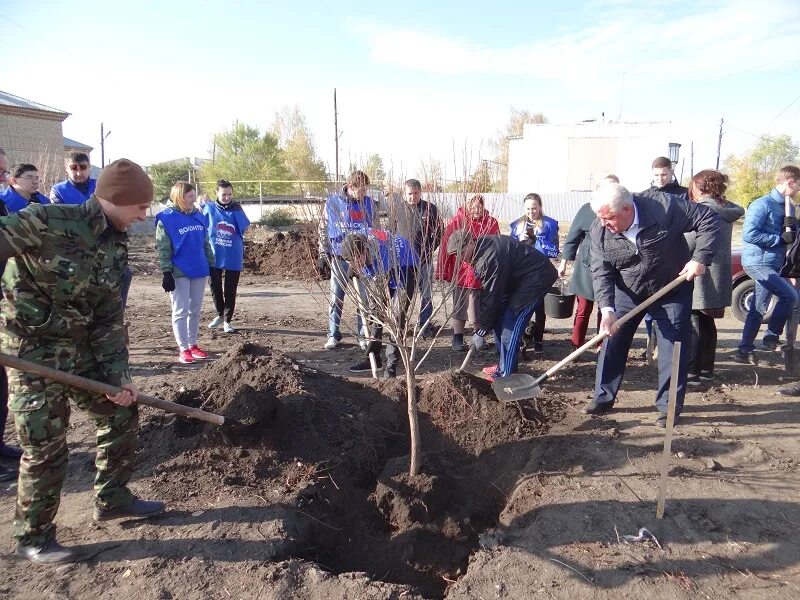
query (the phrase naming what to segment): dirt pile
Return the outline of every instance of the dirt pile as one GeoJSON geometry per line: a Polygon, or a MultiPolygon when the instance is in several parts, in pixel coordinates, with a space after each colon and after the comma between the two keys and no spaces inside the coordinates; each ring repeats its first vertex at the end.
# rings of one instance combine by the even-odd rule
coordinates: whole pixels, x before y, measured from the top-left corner
{"type": "Polygon", "coordinates": [[[500,405],[486,382],[464,374],[440,374],[422,382],[420,396],[420,427],[422,434],[422,475],[408,477],[409,442],[404,382],[379,383],[377,389],[304,367],[270,348],[248,343],[235,346],[216,362],[189,376],[173,399],[220,413],[243,424],[234,428],[217,428],[175,421],[172,427],[150,428],[148,444],[166,448],[164,462],[154,467],[160,490],[182,498],[196,493],[210,502],[232,486],[243,494],[269,499],[269,507],[282,506],[283,530],[292,532],[292,542],[284,544],[275,559],[297,557],[313,561],[336,573],[365,572],[375,579],[412,585],[427,597],[442,597],[447,582],[462,575],[481,531],[495,525],[520,468],[529,459],[530,449],[525,444],[547,427],[546,419],[536,420],[513,405],[500,405]]]}
{"type": "Polygon", "coordinates": [[[565,409],[557,396],[549,394],[550,401],[540,403],[537,411],[530,403],[498,403],[488,380],[463,372],[445,372],[432,375],[422,383],[419,401],[420,410],[428,415],[435,429],[444,433],[446,439],[460,449],[476,456],[487,450],[505,442],[522,439],[544,433],[551,423],[562,419],[565,409]]]}
{"type": "Polygon", "coordinates": [[[250,239],[245,240],[244,257],[244,270],[249,273],[270,276],[277,276],[295,279],[313,279],[317,277],[316,264],[318,253],[318,241],[316,224],[308,222],[298,224],[294,229],[287,232],[279,232],[269,237],[257,236],[264,241],[257,241],[250,239]]]}

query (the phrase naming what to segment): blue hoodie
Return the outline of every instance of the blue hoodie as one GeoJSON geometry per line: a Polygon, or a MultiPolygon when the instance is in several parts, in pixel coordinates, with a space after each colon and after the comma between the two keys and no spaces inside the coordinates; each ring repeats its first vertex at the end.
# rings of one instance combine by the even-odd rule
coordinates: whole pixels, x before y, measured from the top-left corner
{"type": "Polygon", "coordinates": [[[368,277],[373,278],[382,273],[389,274],[389,286],[394,289],[398,287],[398,278],[404,287],[405,270],[418,266],[419,259],[412,242],[401,236],[391,233],[387,230],[381,229],[370,229],[365,232],[371,245],[377,245],[378,255],[373,262],[363,267],[362,273],[368,277]]]}
{"type": "Polygon", "coordinates": [[[326,233],[330,246],[330,252],[336,256],[341,256],[341,244],[348,233],[357,232],[363,232],[373,224],[373,200],[367,195],[362,202],[358,202],[347,196],[345,187],[340,192],[327,198],[325,208],[326,233]]]}
{"type": "Polygon", "coordinates": [[[210,201],[203,204],[202,211],[207,220],[209,240],[215,255],[215,268],[236,271],[241,271],[243,267],[243,235],[250,224],[249,220],[241,206],[236,202],[231,202],[227,205],[221,205],[215,201],[210,201]]]}

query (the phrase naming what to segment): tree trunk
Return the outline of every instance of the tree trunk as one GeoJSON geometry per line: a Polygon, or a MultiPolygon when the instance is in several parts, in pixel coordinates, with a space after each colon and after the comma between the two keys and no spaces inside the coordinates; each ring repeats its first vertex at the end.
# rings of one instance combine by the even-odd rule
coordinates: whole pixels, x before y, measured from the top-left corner
{"type": "Polygon", "coordinates": [[[399,348],[401,359],[403,363],[406,375],[409,425],[411,445],[410,452],[410,459],[409,476],[414,477],[419,474],[421,445],[418,417],[416,384],[414,370],[410,358],[408,350],[401,346],[399,348]]]}

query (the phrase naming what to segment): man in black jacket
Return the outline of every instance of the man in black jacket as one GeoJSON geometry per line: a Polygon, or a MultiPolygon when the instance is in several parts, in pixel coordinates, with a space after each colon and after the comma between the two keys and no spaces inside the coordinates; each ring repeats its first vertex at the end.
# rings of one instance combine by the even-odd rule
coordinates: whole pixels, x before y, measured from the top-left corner
{"type": "Polygon", "coordinates": [[[423,328],[423,337],[427,339],[434,333],[430,320],[433,312],[432,295],[432,267],[433,257],[442,237],[444,228],[436,206],[431,202],[422,199],[422,185],[417,179],[408,179],[404,185],[403,197],[399,198],[389,195],[389,230],[412,242],[419,259],[416,281],[420,294],[419,328],[423,328]]]}
{"type": "Polygon", "coordinates": [[[642,196],[655,197],[661,192],[676,195],[688,200],[688,188],[681,186],[675,178],[674,174],[673,165],[669,158],[661,156],[653,160],[652,165],[652,183],[651,187],[641,193],[642,196]]]}
{"type": "Polygon", "coordinates": [[[500,356],[499,364],[483,369],[491,381],[517,372],[518,354],[521,338],[531,318],[535,305],[546,293],[558,277],[556,270],[547,257],[533,247],[503,234],[475,238],[466,230],[457,230],[449,237],[446,250],[450,254],[460,255],[460,260],[471,263],[481,283],[477,309],[478,329],[473,337],[472,343],[478,351],[485,346],[485,332],[492,329],[500,356]]]}
{"type": "MultiPolygon", "coordinates": [[[[651,166],[652,172],[652,185],[639,195],[651,198],[659,198],[663,193],[676,195],[688,200],[688,188],[680,185],[675,178],[673,164],[668,157],[661,156],[654,159],[651,166]]],[[[647,338],[647,346],[645,354],[648,364],[652,364],[657,348],[657,330],[652,327],[652,317],[646,314],[645,319],[647,338]]]]}
{"type": "MultiPolygon", "coordinates": [[[[620,327],[615,326],[616,320],[672,281],[679,274],[685,275],[688,282],[703,274],[713,258],[716,239],[719,233],[718,218],[714,212],[700,205],[666,193],[656,197],[634,196],[620,184],[603,183],[593,195],[591,204],[598,218],[592,226],[592,270],[595,299],[602,312],[600,330],[612,335],[605,341],[597,366],[594,399],[582,411],[587,414],[601,414],[611,410],[622,382],[631,341],[642,317],[634,318],[620,327]],[[696,231],[696,249],[691,255],[683,232],[696,231]]],[[[665,427],[673,345],[676,341],[689,342],[693,283],[682,285],[647,309],[660,330],[658,354],[659,383],[656,398],[656,406],[661,413],[655,425],[665,427]]],[[[681,353],[676,414],[680,414],[685,393],[689,349],[687,344],[681,353]]]]}

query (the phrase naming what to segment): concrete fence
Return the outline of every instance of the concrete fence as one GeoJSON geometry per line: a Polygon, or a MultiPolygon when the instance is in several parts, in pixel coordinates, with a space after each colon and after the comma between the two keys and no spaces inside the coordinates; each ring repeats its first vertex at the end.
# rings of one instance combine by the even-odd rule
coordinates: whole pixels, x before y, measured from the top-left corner
{"type": "MultiPolygon", "coordinates": [[[[252,223],[256,223],[264,216],[277,209],[288,211],[298,220],[313,220],[319,217],[324,198],[318,197],[286,196],[269,197],[237,200],[252,223]]],[[[559,221],[571,222],[581,206],[590,200],[591,192],[541,193],[545,214],[559,221]]],[[[492,216],[502,223],[509,223],[522,215],[524,211],[523,199],[526,194],[496,193],[483,194],[486,207],[492,216]]],[[[425,195],[427,199],[435,203],[445,219],[452,217],[467,196],[462,193],[433,193],[425,195]]],[[[154,205],[149,209],[147,220],[133,225],[129,230],[133,234],[150,233],[154,231],[154,219],[156,214],[164,209],[164,205],[154,205]]],[[[382,212],[387,210],[386,200],[380,192],[373,196],[382,212]]]]}

